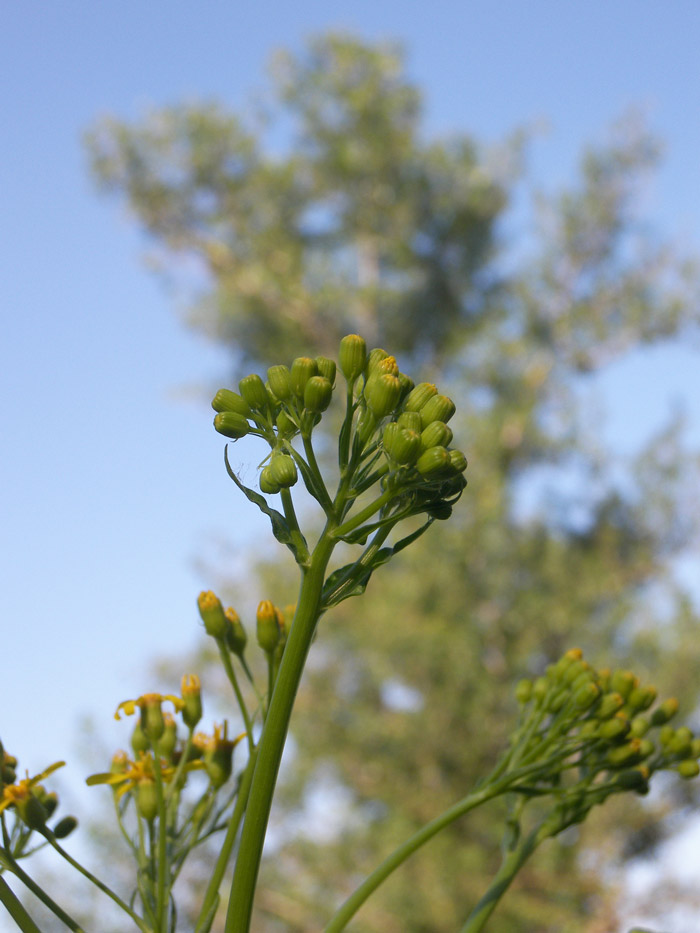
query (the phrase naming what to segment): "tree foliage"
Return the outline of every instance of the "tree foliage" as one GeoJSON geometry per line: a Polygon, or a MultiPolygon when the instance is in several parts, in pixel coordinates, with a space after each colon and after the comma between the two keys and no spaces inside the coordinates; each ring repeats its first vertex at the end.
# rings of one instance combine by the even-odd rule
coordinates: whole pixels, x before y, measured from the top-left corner
{"type": "MultiPolygon", "coordinates": [[[[400,49],[333,35],[314,40],[302,55],[280,55],[275,66],[274,100],[290,136],[283,147],[269,144],[275,120],[260,128],[217,105],[177,106],[150,114],[140,125],[105,119],[89,137],[93,171],[103,185],[126,199],[169,270],[190,290],[193,322],[230,346],[234,366],[335,349],[340,335],[356,330],[378,345],[397,347],[433,378],[439,368],[466,413],[461,433],[469,438],[469,487],[450,526],[435,530],[372,585],[360,616],[350,601],[325,620],[293,724],[296,753],[288,767],[277,814],[282,842],[268,861],[259,904],[259,930],[316,930],[353,881],[420,824],[465,793],[495,757],[514,714],[510,686],[577,644],[599,663],[631,659],[661,688],[697,699],[697,613],[668,568],[696,531],[687,481],[695,466],[683,449],[681,426],[671,424],[621,473],[576,401],[586,378],[647,343],[686,335],[698,320],[696,268],[649,235],[635,213],[641,181],[658,159],[658,146],[644,128],[628,122],[616,128],[608,145],[585,152],[572,189],[538,198],[525,242],[512,251],[505,234],[523,140],[489,153],[467,135],[427,142],[421,135],[421,94],[405,75],[400,49]],[[340,822],[337,834],[285,836],[284,826],[299,826],[321,788],[340,822]]],[[[413,859],[360,914],[352,930],[438,933],[456,929],[483,889],[497,858],[500,811],[460,822],[413,859]]],[[[603,931],[617,928],[602,877],[584,868],[574,847],[553,844],[530,865],[499,913],[499,932],[603,931]]],[[[663,812],[627,809],[587,830],[584,841],[612,857],[646,851],[664,836],[663,812]]],[[[278,568],[259,571],[276,603],[294,601],[278,568]]]]}

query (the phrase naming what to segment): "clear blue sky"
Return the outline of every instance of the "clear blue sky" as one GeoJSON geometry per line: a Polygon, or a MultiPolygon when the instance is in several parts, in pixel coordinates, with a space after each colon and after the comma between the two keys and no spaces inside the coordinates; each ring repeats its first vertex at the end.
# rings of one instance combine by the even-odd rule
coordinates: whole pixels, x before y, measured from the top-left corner
{"type": "MultiPolygon", "coordinates": [[[[134,118],[150,106],[214,96],[238,108],[263,84],[267,59],[275,47],[300,48],[305,36],[331,28],[346,28],[368,39],[397,38],[406,44],[410,74],[425,92],[426,134],[466,131],[485,141],[498,141],[518,126],[546,120],[550,130],[534,141],[529,168],[543,186],[568,180],[583,142],[603,139],[606,127],[630,106],[642,107],[667,146],[664,167],[646,195],[645,211],[661,231],[700,254],[700,65],[700,4],[596,0],[574,4],[554,0],[347,2],[151,2],[90,3],[26,0],[6,6],[0,40],[3,230],[0,305],[2,316],[1,416],[3,449],[0,471],[2,659],[0,733],[6,745],[32,770],[71,753],[79,715],[88,711],[104,723],[109,744],[126,740],[110,720],[116,703],[154,686],[142,676],[154,654],[185,650],[197,639],[196,593],[211,582],[192,562],[217,536],[231,540],[243,562],[247,535],[262,527],[223,474],[221,445],[204,404],[183,403],[175,391],[185,383],[212,384],[225,372],[225,356],[181,327],[168,296],[142,263],[142,241],[121,208],[93,192],[79,136],[103,112],[134,118]]],[[[618,366],[598,384],[609,411],[607,435],[631,450],[666,416],[673,401],[685,398],[696,442],[700,436],[700,379],[694,351],[678,347],[618,366]]]]}

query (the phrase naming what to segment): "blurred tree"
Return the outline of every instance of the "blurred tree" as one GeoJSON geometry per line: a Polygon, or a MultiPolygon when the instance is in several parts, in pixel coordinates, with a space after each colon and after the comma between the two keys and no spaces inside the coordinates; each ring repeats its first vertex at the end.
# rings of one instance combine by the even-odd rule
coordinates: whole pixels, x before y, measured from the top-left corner
{"type": "MultiPolygon", "coordinates": [[[[357,330],[431,377],[450,382],[469,438],[470,484],[453,522],[432,532],[373,583],[359,613],[351,600],[332,612],[322,627],[292,726],[296,753],[287,768],[276,811],[279,846],[266,861],[256,929],[318,931],[334,905],[400,840],[467,791],[494,759],[514,714],[509,687],[577,643],[596,660],[624,664],[629,657],[661,688],[680,694],[691,709],[698,696],[697,613],[670,573],[670,562],[688,543],[697,526],[687,483],[696,465],[683,451],[681,424],[670,424],[623,473],[578,404],[579,389],[587,376],[642,345],[687,333],[698,317],[696,268],[646,236],[634,212],[640,182],[659,157],[655,140],[633,122],[618,127],[608,147],[584,154],[579,181],[571,191],[539,199],[525,243],[512,250],[503,235],[507,209],[520,169],[523,134],[489,154],[467,136],[427,143],[420,135],[420,93],[405,77],[400,50],[333,35],[314,40],[304,54],[277,58],[274,87],[289,145],[272,147],[265,133],[278,126],[272,119],[255,129],[216,106],[176,107],[151,114],[138,126],[105,119],[89,137],[93,171],[102,185],[126,198],[169,271],[194,293],[191,321],[231,347],[234,367],[288,360],[303,352],[334,354],[340,335],[357,330]],[[336,824],[337,832],[322,832],[313,806],[321,794],[336,824]]],[[[547,846],[528,866],[495,920],[500,933],[601,933],[616,930],[614,893],[595,869],[606,859],[647,852],[663,838],[667,828],[658,809],[609,808],[582,831],[585,845],[599,854],[588,869],[571,843],[547,846]]],[[[351,928],[358,933],[438,933],[457,929],[496,868],[501,814],[496,807],[455,825],[418,854],[367,904],[351,928]]],[[[289,603],[279,568],[261,567],[262,595],[289,603]]]]}

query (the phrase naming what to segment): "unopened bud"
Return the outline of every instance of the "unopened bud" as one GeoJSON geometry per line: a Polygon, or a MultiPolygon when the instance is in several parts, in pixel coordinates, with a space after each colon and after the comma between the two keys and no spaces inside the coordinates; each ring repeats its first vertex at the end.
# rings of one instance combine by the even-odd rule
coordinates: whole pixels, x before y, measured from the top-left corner
{"type": "Polygon", "coordinates": [[[420,451],[420,436],[415,432],[401,428],[397,422],[392,422],[386,426],[383,435],[383,445],[389,456],[398,464],[406,465],[415,462],[420,451]]]}
{"type": "Polygon", "coordinates": [[[332,383],[325,377],[320,375],[311,377],[304,388],[304,407],[313,412],[320,413],[326,410],[330,403],[332,396],[332,383]]]}
{"type": "Polygon", "coordinates": [[[263,650],[269,654],[273,653],[280,637],[280,630],[277,612],[273,603],[268,600],[260,601],[257,611],[256,616],[257,627],[256,632],[258,643],[263,650]]]}
{"type": "Polygon", "coordinates": [[[242,396],[230,390],[222,388],[217,392],[212,401],[212,408],[217,412],[232,412],[240,415],[247,419],[251,414],[251,408],[242,396]]]}
{"type": "Polygon", "coordinates": [[[634,687],[627,698],[627,706],[635,711],[643,711],[649,708],[653,703],[657,696],[657,691],[655,687],[650,686],[644,687],[634,687]]]}
{"type": "Polygon", "coordinates": [[[228,627],[228,623],[224,613],[223,607],[220,601],[212,591],[205,591],[200,593],[197,600],[199,612],[203,622],[207,634],[215,638],[225,638],[228,627]]]}
{"type": "Polygon", "coordinates": [[[624,700],[620,694],[616,692],[607,693],[602,697],[601,702],[596,712],[598,718],[602,720],[608,719],[621,709],[624,704],[624,700]]]}
{"type": "Polygon", "coordinates": [[[290,373],[288,367],[281,365],[276,365],[271,367],[267,370],[268,380],[271,389],[274,394],[279,400],[283,401],[291,397],[292,391],[291,386],[290,373]]]}
{"type": "Polygon", "coordinates": [[[319,355],[315,360],[317,365],[319,375],[327,379],[331,384],[332,387],[335,383],[336,373],[336,364],[334,360],[319,355]]]}
{"type": "Polygon", "coordinates": [[[247,634],[239,616],[233,608],[230,607],[226,609],[225,614],[230,623],[226,639],[229,649],[238,656],[242,657],[244,651],[247,643],[247,634]]]}
{"type": "Polygon", "coordinates": [[[574,703],[578,710],[583,710],[590,708],[600,695],[600,689],[595,683],[591,681],[578,688],[574,694],[574,703]]]}
{"type": "Polygon", "coordinates": [[[339,362],[340,368],[347,381],[351,383],[364,371],[367,358],[366,344],[364,339],[358,335],[353,334],[343,337],[340,343],[339,356],[339,362]]]}
{"type": "Polygon", "coordinates": [[[187,674],[182,677],[181,686],[181,693],[184,704],[181,715],[184,723],[192,731],[203,716],[201,693],[201,686],[199,678],[194,674],[187,674]]]}
{"type": "Polygon", "coordinates": [[[687,759],[680,762],[677,766],[677,770],[680,776],[685,779],[692,779],[700,774],[700,765],[697,760],[687,759]]]}
{"type": "Polygon", "coordinates": [[[606,758],[609,766],[615,768],[629,766],[638,762],[643,758],[642,751],[641,740],[637,739],[633,739],[623,745],[608,751],[606,758]]]}
{"type": "Polygon", "coordinates": [[[293,361],[290,372],[290,377],[292,392],[298,399],[303,400],[305,387],[310,378],[318,374],[318,369],[316,361],[307,357],[299,357],[293,361]]]}
{"type": "Polygon", "coordinates": [[[611,680],[611,689],[620,694],[625,700],[629,696],[632,690],[637,687],[639,682],[637,677],[630,670],[615,670],[612,675],[611,680]]]}
{"type": "Polygon", "coordinates": [[[431,397],[420,410],[422,422],[424,428],[433,422],[437,421],[447,423],[454,414],[456,409],[454,402],[448,396],[436,394],[431,397]]]}
{"type": "Polygon", "coordinates": [[[444,447],[436,446],[423,452],[416,462],[416,467],[419,473],[425,477],[430,478],[436,476],[449,470],[451,465],[449,452],[444,447]]]}
{"type": "Polygon", "coordinates": [[[468,463],[464,453],[458,450],[454,449],[449,451],[450,465],[455,474],[461,474],[467,469],[468,463]]]}
{"type": "Polygon", "coordinates": [[[391,413],[397,406],[400,394],[400,383],[396,376],[385,373],[371,379],[369,385],[369,390],[366,397],[368,408],[378,420],[391,413]]]}
{"type": "Polygon", "coordinates": [[[663,725],[671,720],[678,712],[679,704],[677,699],[672,697],[665,700],[655,709],[651,715],[651,723],[655,726],[663,725]]]}
{"type": "MultiPolygon", "coordinates": [[[[404,411],[398,417],[397,422],[400,427],[413,431],[419,434],[422,432],[420,413],[412,411],[404,411]]],[[[432,447],[436,445],[428,445],[432,447]]]]}
{"type": "Polygon", "coordinates": [[[264,467],[261,471],[259,479],[259,485],[262,492],[266,494],[275,494],[279,493],[281,487],[275,480],[269,465],[264,467]]]}
{"type": "MultiPolygon", "coordinates": [[[[405,400],[404,407],[404,411],[414,411],[419,412],[428,401],[432,397],[437,394],[437,388],[434,384],[428,383],[419,383],[409,393],[405,400]]],[[[423,428],[425,426],[421,420],[423,428]]],[[[435,420],[443,420],[441,419],[432,419],[435,420]]]]}
{"type": "Polygon", "coordinates": [[[516,699],[520,704],[524,704],[528,703],[532,696],[533,685],[531,680],[527,679],[521,679],[518,683],[515,689],[515,695],[516,699]]]}
{"type": "Polygon", "coordinates": [[[72,816],[66,816],[59,821],[53,828],[53,834],[56,838],[61,839],[65,838],[71,834],[76,829],[78,822],[76,818],[72,816]]]}
{"type": "Polygon", "coordinates": [[[217,414],[214,419],[214,427],[217,432],[227,437],[234,439],[238,439],[249,433],[250,427],[245,417],[235,412],[225,411],[217,414]]]}
{"type": "Polygon", "coordinates": [[[391,359],[397,371],[390,373],[395,375],[398,371],[398,367],[394,358],[389,356],[389,354],[383,348],[373,348],[370,352],[367,359],[367,371],[368,377],[372,375],[376,372],[381,372],[378,367],[380,363],[387,359],[391,359]]]}
{"type": "Polygon", "coordinates": [[[295,484],[298,479],[297,469],[292,457],[280,451],[275,451],[271,456],[269,467],[271,480],[281,488],[289,488],[295,484]]]}
{"type": "MultiPolygon", "coordinates": [[[[434,446],[441,446],[448,447],[453,438],[453,432],[444,422],[434,421],[421,431],[421,444],[424,450],[434,446]]],[[[416,413],[420,419],[420,413],[416,413]]]]}
{"type": "Polygon", "coordinates": [[[158,813],[158,794],[154,780],[143,777],[138,780],[136,788],[136,803],[138,811],[141,817],[150,823],[155,819],[158,813]]]}
{"type": "Polygon", "coordinates": [[[252,374],[243,378],[239,383],[239,389],[241,394],[245,400],[254,411],[264,413],[268,410],[269,402],[268,394],[263,381],[258,374],[252,374]]]}

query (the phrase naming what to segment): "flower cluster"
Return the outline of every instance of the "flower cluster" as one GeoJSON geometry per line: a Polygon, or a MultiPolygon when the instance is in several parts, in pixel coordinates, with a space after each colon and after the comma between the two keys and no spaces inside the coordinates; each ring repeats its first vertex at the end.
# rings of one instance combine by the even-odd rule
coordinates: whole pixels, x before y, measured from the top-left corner
{"type": "Polygon", "coordinates": [[[63,817],[50,830],[47,824],[59,807],[59,799],[56,793],[47,791],[41,782],[58,769],[64,766],[65,762],[57,762],[51,765],[35,776],[31,777],[25,771],[25,778],[17,779],[18,758],[7,753],[0,743],[0,814],[2,814],[4,843],[8,854],[15,860],[27,854],[26,848],[33,830],[45,835],[49,834],[56,838],[65,838],[77,827],[77,820],[72,816],[63,817]],[[16,817],[10,829],[5,825],[6,814],[16,817]]]}
{"type": "Polygon", "coordinates": [[[138,710],[140,715],[131,735],[132,758],[123,750],[114,755],[109,772],[92,775],[87,780],[88,785],[106,784],[113,788],[118,802],[128,795],[135,798],[138,815],[150,822],[158,816],[160,782],[167,796],[183,789],[190,771],[205,771],[214,790],[220,788],[231,776],[233,764],[233,750],[245,733],[234,739],[228,739],[228,725],[215,726],[212,735],[194,731],[202,716],[201,686],[197,676],[190,674],[182,678],[181,697],[151,693],[120,703],[115,714],[117,720],[122,712],[131,716],[138,710]],[[162,710],[162,703],[169,701],[186,726],[186,736],[179,735],[175,716],[162,710]]]}
{"type": "MultiPolygon", "coordinates": [[[[340,343],[339,367],[346,381],[346,416],[339,441],[339,466],[346,490],[353,499],[379,481],[395,491],[422,489],[424,512],[432,505],[435,517],[448,517],[447,499],[462,491],[467,460],[461,451],[451,448],[452,432],[447,423],[456,411],[454,403],[431,383],[416,384],[400,370],[395,358],[379,347],[368,352],[363,337],[348,334],[340,343]]],[[[332,506],[309,445],[311,433],[332,401],[337,367],[333,359],[299,357],[290,364],[269,367],[266,382],[256,373],[239,381],[239,393],[220,388],[213,400],[215,430],[234,440],[251,433],[265,438],[272,450],[260,472],[259,490],[271,495],[296,485],[300,473],[310,493],[330,512],[332,506]],[[293,447],[291,441],[299,434],[304,442],[306,459],[293,447]]]]}
{"type": "Polygon", "coordinates": [[[584,819],[591,807],[603,802],[612,794],[631,790],[641,794],[648,793],[650,777],[655,771],[672,770],[687,780],[700,774],[700,740],[685,726],[674,728],[670,723],[678,709],[678,701],[671,697],[655,706],[658,691],[651,685],[643,685],[635,674],[627,670],[595,670],[583,657],[580,649],[572,649],[547,669],[546,674],[534,680],[522,680],[516,688],[516,696],[522,707],[520,721],[505,760],[508,772],[522,775],[521,792],[534,794],[552,793],[558,804],[553,819],[559,828],[584,819]]]}

